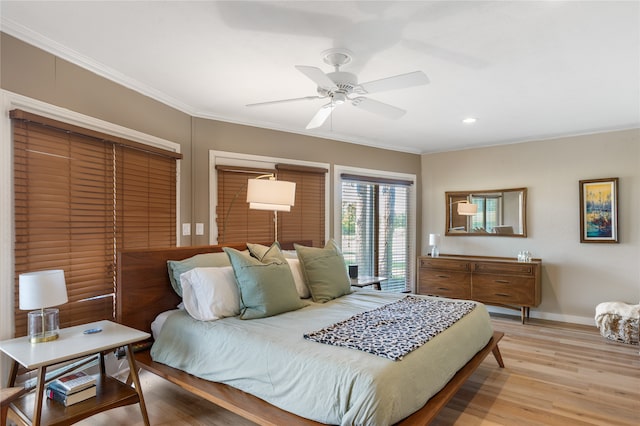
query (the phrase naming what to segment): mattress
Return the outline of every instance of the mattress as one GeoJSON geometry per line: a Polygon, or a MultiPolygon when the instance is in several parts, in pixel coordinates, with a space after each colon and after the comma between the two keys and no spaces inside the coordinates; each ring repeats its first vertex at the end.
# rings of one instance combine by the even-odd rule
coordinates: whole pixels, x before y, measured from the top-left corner
{"type": "Polygon", "coordinates": [[[456,372],[487,344],[493,333],[487,310],[482,303],[450,327],[399,361],[394,361],[351,348],[345,348],[304,340],[303,334],[331,325],[355,315],[398,300],[406,295],[363,289],[323,304],[312,303],[299,310],[261,319],[245,320],[234,317],[208,322],[195,320],[181,309],[168,315],[151,350],[152,358],[156,361],[187,372],[201,378],[227,384],[254,395],[282,409],[322,423],[346,425],[387,425],[395,423],[419,409],[435,394],[446,385],[456,372]]]}

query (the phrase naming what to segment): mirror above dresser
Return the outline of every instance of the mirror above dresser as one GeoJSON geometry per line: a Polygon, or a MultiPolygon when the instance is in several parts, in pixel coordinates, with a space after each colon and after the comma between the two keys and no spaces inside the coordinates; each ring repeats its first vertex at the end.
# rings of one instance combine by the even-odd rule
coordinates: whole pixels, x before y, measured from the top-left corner
{"type": "Polygon", "coordinates": [[[484,236],[527,237],[526,220],[526,210],[527,188],[512,188],[509,189],[466,191],[445,192],[446,220],[445,236],[484,236]]]}

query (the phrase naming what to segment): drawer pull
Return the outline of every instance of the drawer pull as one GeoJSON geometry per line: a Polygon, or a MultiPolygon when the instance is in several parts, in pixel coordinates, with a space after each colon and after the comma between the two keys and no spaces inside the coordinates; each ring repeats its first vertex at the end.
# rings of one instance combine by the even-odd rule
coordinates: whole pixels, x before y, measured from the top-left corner
{"type": "Polygon", "coordinates": [[[450,288],[440,287],[439,286],[438,290],[443,290],[448,291],[449,289],[450,288]]]}
{"type": "Polygon", "coordinates": [[[501,293],[497,293],[494,295],[498,296],[503,297],[509,297],[512,295],[501,293]]]}
{"type": "Polygon", "coordinates": [[[495,280],[496,284],[497,283],[509,284],[510,282],[507,280],[495,280]]]}
{"type": "Polygon", "coordinates": [[[447,275],[437,275],[438,278],[444,278],[442,279],[451,278],[447,275]]]}

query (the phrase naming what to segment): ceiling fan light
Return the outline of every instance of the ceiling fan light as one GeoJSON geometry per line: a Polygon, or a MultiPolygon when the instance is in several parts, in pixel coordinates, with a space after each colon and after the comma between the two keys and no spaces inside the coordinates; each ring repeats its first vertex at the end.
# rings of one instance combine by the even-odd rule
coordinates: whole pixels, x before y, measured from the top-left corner
{"type": "Polygon", "coordinates": [[[332,97],[332,100],[335,105],[340,105],[345,103],[346,99],[346,95],[343,93],[334,93],[332,97]]]}

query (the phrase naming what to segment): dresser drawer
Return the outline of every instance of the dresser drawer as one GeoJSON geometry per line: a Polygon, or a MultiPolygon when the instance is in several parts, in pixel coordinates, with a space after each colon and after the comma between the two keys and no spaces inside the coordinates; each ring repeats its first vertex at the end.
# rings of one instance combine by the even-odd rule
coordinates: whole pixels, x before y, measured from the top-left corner
{"type": "Polygon", "coordinates": [[[525,306],[537,306],[535,279],[526,277],[499,275],[483,274],[474,274],[472,280],[472,299],[487,303],[510,304],[525,306]]]}
{"type": "Polygon", "coordinates": [[[424,257],[420,257],[420,268],[456,271],[469,272],[471,271],[471,267],[470,262],[468,262],[457,260],[452,260],[440,258],[424,257]]]}
{"type": "Polygon", "coordinates": [[[529,263],[508,263],[486,262],[473,262],[473,273],[513,274],[514,275],[528,275],[533,276],[537,267],[537,264],[529,263]]]}
{"type": "Polygon", "coordinates": [[[471,296],[470,275],[463,272],[440,271],[432,270],[420,270],[418,290],[419,294],[443,296],[453,298],[460,298],[469,299],[471,296]]]}

